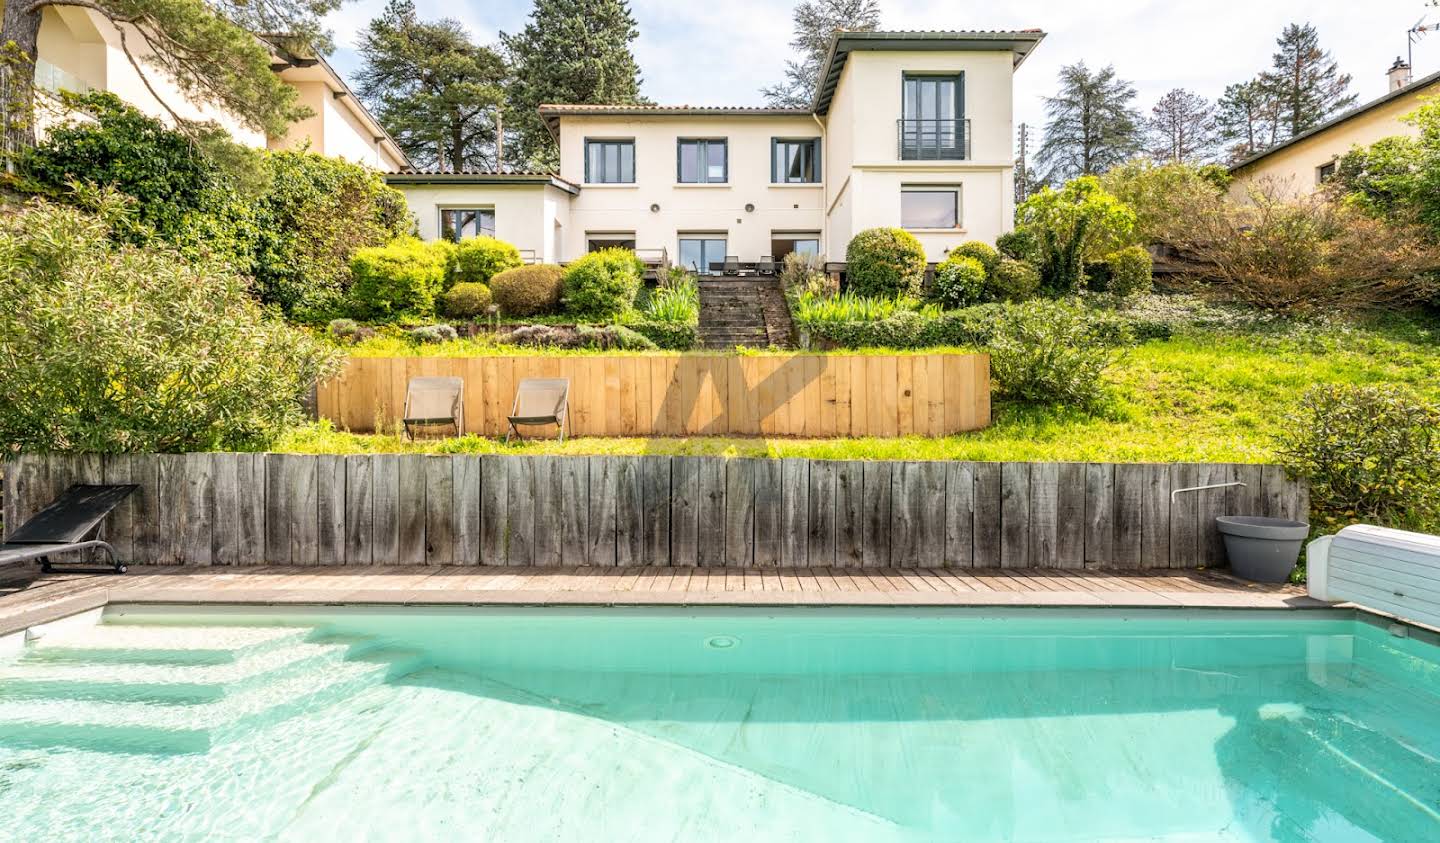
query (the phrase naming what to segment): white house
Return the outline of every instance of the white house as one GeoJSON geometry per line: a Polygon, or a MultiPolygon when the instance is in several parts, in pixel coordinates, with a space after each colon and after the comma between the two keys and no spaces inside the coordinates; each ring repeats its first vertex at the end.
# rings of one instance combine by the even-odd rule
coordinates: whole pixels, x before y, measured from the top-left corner
{"type": "Polygon", "coordinates": [[[428,238],[494,234],[542,261],[563,262],[608,245],[627,245],[651,260],[658,257],[703,271],[716,271],[728,255],[749,263],[795,251],[812,252],[842,263],[849,240],[859,230],[879,226],[904,226],[921,240],[932,263],[963,240],[993,241],[1013,225],[1013,73],[1045,35],[1037,30],[1006,32],[840,32],[832,41],[810,109],[625,105],[543,105],[539,110],[561,150],[559,173],[501,172],[400,172],[387,178],[405,194],[421,235],[428,238]]]}
{"type": "MultiPolygon", "coordinates": [[[[186,120],[212,120],[227,130],[237,142],[257,148],[284,149],[304,147],[316,153],[340,157],[386,171],[404,170],[411,165],[404,153],[323,58],[316,54],[296,55],[278,47],[272,48],[272,68],[281,79],[298,90],[298,102],[309,107],[314,115],[293,125],[283,137],[269,137],[240,123],[232,114],[186,97],[169,77],[146,64],[147,43],[132,26],[124,25],[126,36],[122,45],[121,28],[102,15],[81,6],[45,7],[37,40],[36,83],[41,90],[84,92],[92,90],[109,91],[147,114],[168,121],[172,110],[186,120]],[[137,70],[124,52],[127,45],[143,70],[137,70]]],[[[37,119],[39,133],[63,115],[41,107],[37,119]]]]}

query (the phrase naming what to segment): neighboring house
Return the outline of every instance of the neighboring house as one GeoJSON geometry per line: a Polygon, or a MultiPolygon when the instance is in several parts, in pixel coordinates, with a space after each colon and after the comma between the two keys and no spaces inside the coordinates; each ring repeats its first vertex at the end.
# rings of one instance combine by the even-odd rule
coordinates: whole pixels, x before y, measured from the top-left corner
{"type": "Polygon", "coordinates": [[[1039,30],[1011,32],[839,32],[831,45],[812,106],[806,109],[624,105],[542,105],[539,110],[560,148],[559,174],[507,172],[402,172],[387,178],[405,194],[422,236],[430,238],[492,233],[542,261],[562,262],[611,244],[630,247],[652,262],[664,259],[703,271],[716,271],[728,254],[749,263],[799,250],[843,262],[849,238],[866,227],[901,226],[915,232],[933,263],[966,239],[992,242],[1013,226],[1012,74],[1044,36],[1039,30]]]}
{"type": "Polygon", "coordinates": [[[1418,129],[1400,119],[1419,108],[1425,98],[1440,95],[1440,72],[1412,81],[1410,66],[1398,58],[1388,73],[1389,91],[1383,96],[1350,110],[1288,140],[1244,159],[1231,166],[1233,198],[1243,201],[1252,187],[1265,186],[1282,194],[1297,196],[1310,194],[1333,175],[1339,158],[1357,146],[1367,146],[1387,137],[1401,135],[1416,136],[1418,129]]]}
{"type": "MultiPolygon", "coordinates": [[[[339,75],[318,55],[295,56],[275,47],[272,67],[282,80],[299,91],[298,101],[315,112],[310,118],[296,123],[284,137],[270,137],[245,126],[225,111],[189,100],[164,74],[146,65],[146,41],[128,26],[126,43],[145,71],[143,77],[127,58],[121,44],[120,29],[103,16],[79,6],[45,7],[37,42],[36,85],[44,91],[109,91],[147,114],[169,121],[171,109],[185,120],[212,120],[227,130],[237,142],[256,148],[285,149],[306,146],[315,153],[340,157],[386,171],[404,170],[410,164],[404,153],[348,88],[339,75]]],[[[39,134],[64,115],[42,107],[37,118],[39,134]]]]}

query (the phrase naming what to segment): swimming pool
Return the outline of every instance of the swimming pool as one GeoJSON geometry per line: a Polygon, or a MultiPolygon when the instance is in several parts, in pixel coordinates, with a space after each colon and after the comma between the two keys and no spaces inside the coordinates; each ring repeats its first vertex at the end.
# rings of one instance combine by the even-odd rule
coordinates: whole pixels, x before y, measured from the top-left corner
{"type": "Polygon", "coordinates": [[[101,625],[54,630],[0,664],[0,808],[8,839],[557,840],[1440,840],[1440,662],[1435,647],[1343,613],[989,610],[482,609],[216,610],[109,607],[101,625]]]}

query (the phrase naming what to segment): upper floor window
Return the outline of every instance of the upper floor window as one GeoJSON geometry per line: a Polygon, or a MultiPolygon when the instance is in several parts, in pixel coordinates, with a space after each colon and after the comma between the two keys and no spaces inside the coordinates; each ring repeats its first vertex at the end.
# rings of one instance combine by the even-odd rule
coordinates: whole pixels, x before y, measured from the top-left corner
{"type": "Polygon", "coordinates": [[[726,139],[680,139],[677,145],[677,179],[679,183],[691,184],[696,183],[725,183],[728,179],[728,166],[727,143],[726,139]]]}
{"type": "Polygon", "coordinates": [[[963,160],[968,158],[968,121],[964,120],[963,74],[904,74],[902,85],[902,114],[899,123],[899,156],[901,160],[963,160]]]}
{"type": "Polygon", "coordinates": [[[772,183],[820,183],[820,138],[798,139],[777,139],[772,139],[772,183]]]}
{"type": "Polygon", "coordinates": [[[634,140],[597,140],[585,139],[585,182],[593,184],[600,183],[635,183],[634,140]]]}
{"type": "Polygon", "coordinates": [[[456,242],[462,239],[482,235],[495,237],[495,211],[491,209],[441,209],[440,214],[441,237],[456,242]]]}
{"type": "Polygon", "coordinates": [[[1333,179],[1336,173],[1338,161],[1331,161],[1317,168],[1317,183],[1323,184],[1333,179]]]}

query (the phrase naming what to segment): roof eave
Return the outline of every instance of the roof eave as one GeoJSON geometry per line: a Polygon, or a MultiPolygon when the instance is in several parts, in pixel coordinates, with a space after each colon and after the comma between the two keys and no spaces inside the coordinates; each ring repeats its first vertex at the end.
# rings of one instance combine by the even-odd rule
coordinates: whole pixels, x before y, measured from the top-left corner
{"type": "Polygon", "coordinates": [[[514,186],[519,185],[552,186],[573,195],[579,193],[579,187],[570,182],[555,175],[535,174],[461,173],[445,173],[402,172],[384,174],[387,184],[432,184],[514,186]]]}

